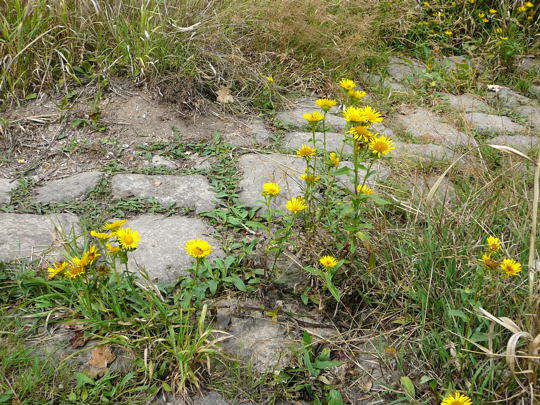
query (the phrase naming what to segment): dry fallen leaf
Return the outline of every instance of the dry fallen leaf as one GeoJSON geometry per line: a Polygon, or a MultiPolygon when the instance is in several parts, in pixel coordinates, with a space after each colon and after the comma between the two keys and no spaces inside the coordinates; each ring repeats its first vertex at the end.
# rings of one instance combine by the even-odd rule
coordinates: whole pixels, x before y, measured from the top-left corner
{"type": "Polygon", "coordinates": [[[234,98],[230,93],[230,89],[226,87],[222,87],[216,92],[217,94],[217,100],[218,102],[223,104],[230,103],[234,102],[234,98]]]}
{"type": "Polygon", "coordinates": [[[83,347],[86,343],[88,339],[84,337],[84,332],[81,330],[77,330],[73,335],[70,340],[70,343],[72,348],[76,348],[83,347]]]}
{"type": "Polygon", "coordinates": [[[89,362],[88,361],[89,368],[84,372],[92,378],[100,377],[104,375],[108,368],[108,365],[116,359],[116,355],[111,350],[110,346],[104,345],[93,348],[91,352],[91,358],[89,362]]]}
{"type": "Polygon", "coordinates": [[[153,184],[157,187],[159,187],[161,185],[161,181],[157,181],[153,184]]]}

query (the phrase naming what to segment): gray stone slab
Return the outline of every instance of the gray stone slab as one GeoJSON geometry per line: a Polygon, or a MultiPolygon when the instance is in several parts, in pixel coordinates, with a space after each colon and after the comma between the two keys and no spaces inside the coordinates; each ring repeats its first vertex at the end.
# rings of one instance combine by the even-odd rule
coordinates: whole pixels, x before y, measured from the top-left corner
{"type": "Polygon", "coordinates": [[[409,113],[400,115],[394,118],[395,123],[405,131],[421,141],[427,143],[441,143],[447,146],[452,147],[466,145],[476,145],[476,141],[471,137],[463,133],[452,126],[442,121],[440,117],[428,110],[423,108],[419,108],[409,113]]]}
{"type": "Polygon", "coordinates": [[[14,180],[8,179],[0,178],[0,204],[7,204],[10,202],[11,198],[11,192],[18,186],[18,182],[14,180]]]}
{"type": "Polygon", "coordinates": [[[454,95],[448,93],[444,93],[443,98],[452,108],[460,112],[489,112],[490,108],[487,104],[477,97],[471,94],[454,95]]]}
{"type": "Polygon", "coordinates": [[[103,176],[103,173],[98,171],[90,171],[76,174],[65,178],[50,181],[36,188],[36,201],[43,203],[50,203],[73,200],[81,200],[87,197],[88,193],[95,188],[103,176]]]}
{"type": "MultiPolygon", "coordinates": [[[[330,132],[326,134],[326,141],[327,151],[342,152],[346,154],[352,154],[352,147],[344,141],[344,133],[336,133],[330,132]]],[[[302,144],[312,145],[312,134],[308,132],[292,132],[285,135],[283,146],[291,150],[296,150],[300,148],[302,144]]],[[[324,135],[321,133],[315,133],[316,142],[316,146],[321,153],[324,148],[324,135]]]]}
{"type": "Polygon", "coordinates": [[[186,254],[184,248],[187,241],[198,238],[208,241],[214,249],[207,259],[223,256],[220,245],[214,236],[214,230],[203,219],[180,216],[173,216],[167,217],[151,214],[146,214],[128,220],[125,226],[138,231],[141,236],[139,247],[129,255],[130,261],[130,269],[147,273],[150,279],[159,283],[166,283],[175,281],[179,276],[187,274],[187,270],[192,267],[195,259],[186,254]]]}
{"type": "Polygon", "coordinates": [[[170,169],[175,169],[179,166],[173,161],[160,155],[154,155],[152,159],[152,165],[157,166],[162,166],[166,167],[170,169]]]}
{"type": "Polygon", "coordinates": [[[423,65],[417,61],[410,59],[406,59],[395,57],[391,57],[389,65],[387,66],[387,70],[390,76],[394,79],[400,81],[407,79],[416,77],[420,75],[426,69],[423,65]]]}
{"type": "Polygon", "coordinates": [[[423,176],[408,180],[408,182],[413,199],[419,200],[429,205],[448,204],[454,204],[457,200],[457,195],[454,184],[446,178],[443,179],[430,200],[426,200],[428,193],[437,181],[439,176],[433,175],[428,176],[423,176]]]}
{"type": "Polygon", "coordinates": [[[512,121],[509,117],[477,112],[473,113],[466,113],[464,116],[466,121],[478,130],[496,133],[509,133],[513,134],[525,132],[527,131],[526,127],[512,121]]]}
{"type": "Polygon", "coordinates": [[[124,174],[118,174],[113,177],[111,185],[113,197],[118,198],[126,198],[135,197],[147,199],[154,199],[159,203],[163,205],[175,204],[179,207],[192,209],[198,212],[212,210],[215,206],[215,193],[211,191],[211,187],[207,179],[201,175],[188,175],[184,176],[162,175],[124,174]]]}
{"type": "Polygon", "coordinates": [[[62,234],[70,234],[72,230],[79,232],[79,221],[76,215],[70,214],[53,214],[45,215],[0,213],[0,226],[3,230],[0,234],[0,261],[11,261],[19,259],[36,259],[40,258],[52,261],[64,257],[64,251],[62,248],[62,234]]]}
{"type": "Polygon", "coordinates": [[[524,106],[517,110],[517,113],[521,115],[526,118],[529,123],[536,131],[540,131],[540,108],[538,107],[528,106],[524,106]]]}
{"type": "Polygon", "coordinates": [[[420,160],[446,160],[451,159],[456,155],[454,151],[441,145],[431,144],[418,144],[402,142],[398,141],[394,143],[395,148],[392,152],[392,156],[395,158],[408,158],[420,160]]]}
{"type": "Polygon", "coordinates": [[[516,64],[517,71],[518,70],[535,74],[540,72],[540,59],[536,58],[533,56],[528,56],[521,58],[516,64]]]}
{"type": "Polygon", "coordinates": [[[536,97],[536,98],[540,98],[540,85],[531,85],[529,88],[529,93],[530,93],[536,97]]]}
{"type": "Polygon", "coordinates": [[[516,135],[512,136],[508,135],[500,135],[490,139],[486,143],[491,144],[509,146],[525,152],[538,147],[540,144],[540,138],[536,136],[516,135]]]}
{"type": "Polygon", "coordinates": [[[368,74],[364,76],[364,80],[368,83],[374,86],[384,87],[392,91],[406,93],[412,91],[402,84],[393,80],[384,78],[379,75],[375,74],[368,74]]]}
{"type": "Polygon", "coordinates": [[[228,143],[238,146],[244,147],[258,145],[267,143],[272,137],[272,133],[266,126],[263,120],[256,118],[243,122],[240,122],[237,129],[231,132],[225,133],[222,138],[228,143]]]}
{"type": "Polygon", "coordinates": [[[521,106],[526,105],[533,105],[535,101],[505,86],[493,86],[493,91],[488,94],[488,98],[489,97],[503,106],[509,108],[515,109],[521,106]]]}

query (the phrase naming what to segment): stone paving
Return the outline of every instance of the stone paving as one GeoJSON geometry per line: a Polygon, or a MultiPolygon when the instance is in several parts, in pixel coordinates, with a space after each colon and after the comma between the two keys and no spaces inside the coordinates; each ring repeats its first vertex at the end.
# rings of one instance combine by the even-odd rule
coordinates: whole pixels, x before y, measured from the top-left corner
{"type": "MultiPolygon", "coordinates": [[[[129,218],[127,225],[142,234],[141,246],[131,255],[136,270],[156,283],[172,283],[192,265],[192,259],[182,253],[182,247],[188,239],[201,238],[208,240],[215,248],[209,259],[223,256],[220,244],[221,235],[199,214],[215,209],[220,202],[207,174],[182,174],[179,162],[155,153],[150,160],[151,166],[171,170],[171,175],[153,175],[128,172],[108,175],[99,170],[82,170],[75,174],[38,182],[31,192],[32,201],[46,206],[54,203],[83,201],[98,186],[107,188],[116,202],[134,197],[184,209],[183,215],[162,216],[150,213],[129,218]]],[[[406,106],[389,113],[384,122],[374,127],[377,131],[395,139],[395,161],[409,160],[422,164],[426,162],[441,162],[447,165],[465,150],[475,149],[481,143],[507,145],[528,152],[539,145],[538,136],[540,110],[536,101],[503,86],[497,86],[484,100],[477,95],[441,93],[439,99],[462,118],[463,125],[423,106],[406,106]],[[476,130],[488,134],[479,141],[474,138],[476,130]],[[523,121],[516,122],[516,116],[523,116],[523,121]]],[[[239,202],[251,207],[261,207],[261,191],[263,183],[271,181],[279,183],[283,193],[272,201],[274,208],[283,207],[288,198],[302,194],[299,176],[305,172],[305,161],[293,153],[300,145],[310,143],[311,136],[301,115],[314,110],[313,99],[303,99],[277,114],[273,124],[284,124],[287,129],[283,135],[279,153],[269,151],[272,142],[280,135],[270,124],[258,118],[244,120],[232,131],[226,131],[221,139],[246,152],[238,158],[239,202]],[[265,151],[256,150],[261,145],[265,151]]],[[[79,218],[71,213],[42,215],[0,212],[3,231],[0,235],[0,261],[39,260],[46,263],[62,256],[60,230],[80,232],[79,218]]],[[[262,372],[274,371],[288,364],[291,354],[287,346],[296,339],[294,333],[262,316],[240,316],[230,309],[218,310],[218,325],[233,336],[223,347],[254,366],[255,370],[262,372]]],[[[182,127],[182,122],[169,117],[164,105],[154,104],[139,108],[132,97],[126,103],[112,102],[107,114],[109,119],[132,123],[121,131],[128,136],[137,136],[141,132],[167,142],[174,136],[173,126],[182,127]]],[[[426,71],[426,66],[416,61],[392,58],[386,72],[370,73],[362,77],[367,83],[383,85],[396,92],[411,92],[409,85],[426,71]]],[[[352,148],[343,142],[342,131],[345,125],[336,106],[327,116],[329,131],[326,135],[327,149],[344,152],[342,166],[352,166],[347,160],[352,148]]],[[[422,201],[437,179],[437,174],[407,179],[400,171],[399,180],[410,186],[411,201],[422,201]]],[[[440,203],[451,204],[459,202],[457,186],[445,178],[433,199],[440,203]]],[[[18,178],[0,178],[0,207],[8,207],[13,193],[19,186],[18,178]]],[[[207,171],[216,165],[216,158],[186,153],[186,160],[194,170],[207,171]]],[[[370,179],[370,185],[376,187],[379,183],[393,178],[394,165],[382,163],[374,166],[378,174],[370,179]]],[[[345,175],[337,180],[342,187],[351,187],[351,182],[345,175]]],[[[317,132],[317,148],[323,148],[323,135],[317,132]]],[[[449,61],[451,67],[464,61],[449,61]]]]}

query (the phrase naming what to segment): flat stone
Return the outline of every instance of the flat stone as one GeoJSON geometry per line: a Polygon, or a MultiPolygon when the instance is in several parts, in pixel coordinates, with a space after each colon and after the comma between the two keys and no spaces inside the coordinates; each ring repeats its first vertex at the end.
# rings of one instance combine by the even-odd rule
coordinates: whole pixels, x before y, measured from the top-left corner
{"type": "Polygon", "coordinates": [[[411,78],[419,76],[426,69],[423,65],[416,61],[411,59],[407,59],[392,57],[391,56],[389,65],[387,66],[387,70],[390,76],[394,79],[400,81],[411,78]]]}
{"type": "Polygon", "coordinates": [[[419,177],[409,180],[410,190],[413,198],[418,199],[431,205],[445,203],[454,203],[457,199],[457,195],[455,189],[454,184],[446,178],[443,179],[430,201],[426,201],[427,195],[440,176],[433,175],[428,176],[419,177]]]}
{"type": "Polygon", "coordinates": [[[374,74],[368,74],[364,76],[364,80],[368,83],[374,86],[384,87],[396,92],[400,92],[405,93],[412,91],[402,84],[393,80],[389,79],[382,78],[381,76],[374,74]]]}
{"type": "Polygon", "coordinates": [[[11,201],[11,197],[10,193],[18,186],[18,182],[17,181],[8,179],[0,178],[0,204],[7,204],[11,201]]]}
{"type": "Polygon", "coordinates": [[[178,167],[176,163],[175,162],[160,155],[154,155],[152,159],[152,165],[157,166],[163,166],[171,169],[175,169],[178,167]]]}
{"type": "Polygon", "coordinates": [[[114,198],[125,198],[136,197],[146,199],[155,199],[159,204],[166,205],[175,204],[179,207],[192,209],[198,212],[212,210],[215,206],[215,194],[211,189],[209,182],[203,175],[187,175],[183,176],[163,175],[123,174],[117,174],[112,179],[111,187],[114,198]]]}
{"type": "Polygon", "coordinates": [[[394,136],[394,132],[391,128],[387,127],[381,123],[373,123],[370,128],[371,128],[372,132],[376,132],[382,135],[384,135],[388,137],[392,137],[394,136]]]}
{"type": "Polygon", "coordinates": [[[519,60],[516,65],[516,69],[521,71],[533,73],[540,73],[540,59],[538,59],[533,56],[531,57],[524,57],[519,60]]]}
{"type": "Polygon", "coordinates": [[[530,94],[531,94],[537,98],[540,98],[540,85],[531,85],[528,90],[530,94]]]}
{"type": "Polygon", "coordinates": [[[456,155],[452,150],[441,145],[431,144],[419,144],[400,142],[398,141],[394,143],[395,148],[392,152],[392,156],[397,159],[402,158],[410,158],[420,160],[444,160],[451,159],[456,155]]]}
{"type": "MultiPolygon", "coordinates": [[[[266,212],[261,194],[264,183],[274,182],[280,185],[282,191],[277,197],[272,199],[271,208],[285,210],[285,204],[290,198],[302,195],[302,188],[303,182],[300,178],[301,174],[305,173],[305,164],[304,160],[295,156],[271,153],[273,154],[245,154],[239,158],[239,167],[243,177],[239,183],[240,191],[239,200],[248,206],[261,208],[260,213],[266,212]]],[[[382,181],[390,176],[390,169],[377,162],[371,169],[375,172],[366,183],[372,186],[378,181],[382,181]]],[[[343,187],[349,188],[353,185],[348,175],[340,175],[337,182],[343,187]]],[[[352,168],[352,162],[341,162],[339,168],[346,167],[352,168]]],[[[360,171],[360,176],[364,177],[365,171],[360,171]]]]}
{"type": "MultiPolygon", "coordinates": [[[[352,147],[344,141],[344,133],[336,133],[330,132],[326,134],[326,143],[327,151],[342,152],[348,155],[352,154],[352,147]]],[[[285,135],[283,146],[291,150],[296,150],[300,148],[302,144],[312,145],[312,134],[309,132],[292,132],[285,135]]],[[[324,137],[323,133],[315,133],[316,145],[317,149],[322,152],[324,149],[324,137]]]]}
{"type": "Polygon", "coordinates": [[[490,144],[509,146],[525,152],[526,152],[539,146],[540,142],[540,138],[536,136],[516,135],[512,136],[506,135],[499,135],[499,136],[492,138],[487,141],[490,144]]]}
{"type": "MultiPolygon", "coordinates": [[[[290,110],[283,111],[278,113],[276,117],[278,121],[288,126],[300,128],[308,128],[308,122],[303,118],[303,114],[307,113],[311,113],[315,111],[320,111],[317,107],[313,107],[309,108],[304,106],[301,106],[294,109],[290,110]]],[[[345,128],[346,124],[345,120],[343,118],[333,114],[334,113],[327,113],[325,121],[326,128],[340,129],[338,130],[345,128]]]]}
{"type": "Polygon", "coordinates": [[[514,122],[509,118],[505,116],[476,112],[474,113],[466,113],[464,117],[470,124],[478,130],[499,133],[509,133],[514,134],[527,131],[527,129],[523,126],[514,122]]]}
{"type": "Polygon", "coordinates": [[[246,304],[252,307],[259,307],[256,302],[241,303],[231,300],[223,300],[217,303],[217,310],[216,323],[217,329],[230,333],[231,337],[220,344],[226,352],[253,366],[254,369],[260,373],[265,373],[269,372],[276,373],[287,366],[293,357],[290,348],[294,341],[287,333],[287,329],[284,325],[274,322],[267,316],[256,310],[236,313],[235,308],[246,304]]]}
{"type": "Polygon", "coordinates": [[[192,267],[195,259],[185,253],[184,246],[187,241],[198,238],[206,240],[212,245],[214,251],[207,257],[210,259],[223,256],[219,243],[213,236],[214,231],[203,219],[180,216],[173,216],[167,217],[151,214],[146,214],[130,219],[125,226],[138,231],[142,237],[138,248],[129,255],[131,265],[140,272],[146,271],[151,281],[166,283],[174,282],[179,276],[187,274],[187,270],[192,267]]]}
{"type": "Polygon", "coordinates": [[[447,67],[454,71],[456,71],[461,68],[466,68],[468,69],[472,67],[477,68],[480,66],[476,63],[470,59],[464,56],[458,55],[448,56],[438,60],[442,66],[447,67]]]}
{"type": "Polygon", "coordinates": [[[223,138],[226,142],[234,145],[243,147],[264,144],[272,138],[272,133],[266,126],[263,120],[256,118],[244,122],[240,122],[238,127],[235,131],[224,134],[223,138]]]}
{"type": "Polygon", "coordinates": [[[69,235],[72,231],[79,232],[79,220],[75,215],[66,213],[62,214],[37,215],[28,214],[0,213],[0,226],[3,230],[0,234],[0,261],[11,261],[21,259],[29,259],[31,260],[39,258],[51,261],[64,257],[64,251],[62,248],[62,235],[65,234],[69,235]]]}
{"type": "Polygon", "coordinates": [[[208,170],[212,168],[212,166],[218,163],[217,157],[210,155],[201,155],[195,152],[195,153],[186,155],[193,169],[198,170],[208,170]]]}
{"type": "Polygon", "coordinates": [[[46,183],[42,186],[37,187],[36,201],[42,203],[51,203],[72,200],[81,200],[87,197],[88,193],[95,188],[103,176],[103,173],[98,171],[90,171],[77,174],[61,179],[54,180],[46,183]]]}
{"type": "Polygon", "coordinates": [[[478,98],[471,94],[454,95],[447,93],[443,93],[444,100],[454,109],[460,112],[486,112],[490,111],[490,107],[484,102],[478,98]]]}
{"type": "Polygon", "coordinates": [[[517,110],[517,113],[525,117],[531,126],[532,126],[538,131],[540,131],[540,109],[539,107],[527,106],[523,106],[517,110]]]}
{"type": "Polygon", "coordinates": [[[524,105],[530,105],[534,103],[531,99],[507,87],[498,85],[492,87],[494,91],[488,93],[488,97],[496,101],[505,107],[514,109],[524,105]]]}
{"type": "Polygon", "coordinates": [[[229,405],[230,403],[224,399],[221,395],[216,392],[211,392],[202,396],[194,398],[193,401],[193,405],[229,405]]]}
{"type": "Polygon", "coordinates": [[[396,116],[394,119],[396,124],[400,126],[407,132],[419,140],[426,143],[441,143],[453,147],[463,145],[476,145],[476,141],[471,137],[461,132],[449,124],[442,122],[440,118],[435,114],[428,110],[423,108],[418,108],[410,113],[396,116]]]}

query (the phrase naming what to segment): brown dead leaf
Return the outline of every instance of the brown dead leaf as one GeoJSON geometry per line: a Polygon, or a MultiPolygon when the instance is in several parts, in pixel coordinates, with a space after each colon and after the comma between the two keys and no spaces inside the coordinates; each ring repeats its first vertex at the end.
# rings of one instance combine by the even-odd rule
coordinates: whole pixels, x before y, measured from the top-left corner
{"type": "Polygon", "coordinates": [[[154,181],[154,186],[158,187],[163,183],[160,181],[156,181],[155,183],[154,181]]]}
{"type": "Polygon", "coordinates": [[[385,349],[384,349],[386,354],[392,356],[396,356],[397,354],[397,349],[393,347],[385,347],[385,349]]]}
{"type": "Polygon", "coordinates": [[[89,367],[84,371],[89,377],[93,378],[97,378],[103,376],[108,369],[108,365],[116,359],[116,355],[112,351],[110,347],[111,346],[103,345],[94,348],[91,352],[91,358],[88,364],[89,367]]]}
{"type": "Polygon", "coordinates": [[[226,87],[222,87],[216,92],[217,96],[217,101],[222,104],[230,103],[234,102],[234,98],[230,93],[230,89],[226,87]]]}
{"type": "Polygon", "coordinates": [[[70,340],[71,347],[73,348],[77,348],[82,347],[87,343],[88,339],[84,337],[84,332],[81,330],[77,330],[73,335],[70,340]]]}

